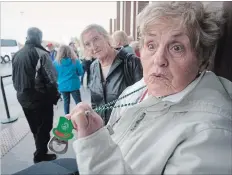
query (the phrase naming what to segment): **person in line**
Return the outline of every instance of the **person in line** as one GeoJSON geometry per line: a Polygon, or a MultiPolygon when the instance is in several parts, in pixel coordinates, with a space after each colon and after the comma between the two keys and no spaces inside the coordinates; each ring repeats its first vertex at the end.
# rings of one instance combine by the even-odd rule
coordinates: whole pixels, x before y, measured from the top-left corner
{"type": "Polygon", "coordinates": [[[63,45],[59,48],[56,60],[53,63],[58,75],[58,89],[61,94],[62,94],[64,102],[64,113],[68,115],[70,108],[70,94],[71,94],[76,104],[77,104],[82,101],[81,100],[80,89],[80,78],[83,74],[83,69],[81,64],[74,51],[71,47],[66,45],[63,45]]]}
{"type": "Polygon", "coordinates": [[[54,61],[56,57],[57,53],[57,51],[56,51],[54,46],[53,43],[49,43],[48,42],[47,47],[50,53],[50,57],[52,61],[54,61]]]}
{"type": "Polygon", "coordinates": [[[47,161],[56,159],[56,154],[47,154],[48,150],[47,145],[50,139],[50,132],[52,128],[53,124],[53,107],[57,102],[60,96],[57,89],[56,76],[56,72],[53,66],[50,58],[49,53],[46,49],[42,47],[42,31],[37,28],[33,27],[28,29],[27,34],[26,42],[24,47],[17,52],[14,56],[12,62],[12,70],[13,68],[12,78],[14,87],[17,92],[17,98],[23,110],[29,125],[34,137],[36,148],[33,159],[35,163],[43,161],[47,161]]]}
{"type": "Polygon", "coordinates": [[[79,56],[77,48],[74,42],[70,42],[69,45],[74,51],[77,57],[79,58],[79,56]]]}
{"type": "Polygon", "coordinates": [[[127,52],[132,54],[136,54],[135,53],[133,49],[129,44],[130,44],[128,38],[127,34],[123,31],[116,31],[112,34],[112,38],[113,42],[112,40],[113,45],[116,50],[120,50],[122,48],[127,52]]]}
{"type": "MultiPolygon", "coordinates": [[[[118,51],[113,48],[111,42],[111,37],[103,27],[99,25],[95,24],[91,24],[85,28],[82,32],[80,36],[81,44],[85,54],[90,57],[97,58],[91,65],[90,70],[90,76],[89,87],[91,94],[92,107],[94,108],[98,106],[103,105],[111,101],[116,100],[125,88],[133,84],[138,81],[142,78],[142,68],[140,60],[135,55],[129,54],[123,49],[118,51]]],[[[99,112],[106,125],[111,114],[111,110],[99,112]]]]}

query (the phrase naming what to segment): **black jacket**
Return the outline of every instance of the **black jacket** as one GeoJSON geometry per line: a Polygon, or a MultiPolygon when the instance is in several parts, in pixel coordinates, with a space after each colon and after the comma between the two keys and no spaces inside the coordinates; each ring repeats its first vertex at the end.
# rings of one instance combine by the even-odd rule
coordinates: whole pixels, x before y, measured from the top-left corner
{"type": "Polygon", "coordinates": [[[92,63],[97,59],[94,58],[90,58],[92,59],[83,59],[82,61],[82,65],[84,72],[85,72],[89,73],[90,71],[90,67],[92,63]]]}
{"type": "Polygon", "coordinates": [[[34,108],[38,106],[42,103],[49,103],[56,104],[59,97],[59,94],[57,90],[56,73],[51,61],[50,57],[49,52],[40,45],[37,45],[27,41],[24,47],[15,54],[12,60],[12,66],[13,70],[12,77],[14,87],[17,92],[17,97],[22,107],[27,108],[34,108]]]}
{"type": "Polygon", "coordinates": [[[219,41],[218,44],[218,48],[216,52],[216,56],[215,56],[213,68],[209,68],[218,76],[220,76],[232,81],[232,2],[230,1],[225,1],[224,3],[223,1],[224,16],[226,20],[226,21],[222,28],[223,34],[223,35],[219,41]]]}
{"type": "MultiPolygon", "coordinates": [[[[134,54],[130,54],[125,51],[122,48],[117,55],[110,69],[105,82],[102,75],[101,68],[100,64],[98,60],[96,60],[91,64],[90,77],[90,81],[89,86],[91,94],[91,100],[93,109],[94,108],[105,104],[114,100],[118,98],[119,96],[123,91],[127,87],[133,84],[138,81],[143,77],[143,73],[141,64],[140,59],[135,56],[134,54]],[[130,75],[130,77],[124,72],[127,71],[130,75]],[[128,82],[128,78],[131,79],[132,83],[128,82]],[[127,79],[126,78],[127,75],[127,79]]],[[[99,112],[99,113],[105,122],[106,125],[108,121],[112,110],[108,110],[104,112],[99,112]]]]}

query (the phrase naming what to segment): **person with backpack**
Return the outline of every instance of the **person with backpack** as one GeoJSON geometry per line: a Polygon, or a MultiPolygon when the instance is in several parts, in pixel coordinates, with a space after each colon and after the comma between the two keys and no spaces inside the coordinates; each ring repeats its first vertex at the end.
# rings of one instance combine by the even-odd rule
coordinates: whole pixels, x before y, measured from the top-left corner
{"type": "MultiPolygon", "coordinates": [[[[111,37],[108,33],[102,26],[95,24],[91,24],[84,29],[80,37],[82,46],[85,53],[90,57],[97,58],[91,65],[90,69],[90,73],[89,90],[90,88],[92,107],[94,108],[100,106],[117,99],[122,92],[129,86],[139,81],[143,77],[143,73],[141,64],[140,59],[133,54],[128,53],[124,49],[116,50],[112,47],[111,42],[111,37]]],[[[97,113],[104,119],[105,124],[107,124],[111,113],[111,109],[106,111],[97,113]]]]}
{"type": "Polygon", "coordinates": [[[79,88],[80,90],[80,80],[79,76],[83,76],[83,69],[81,64],[73,50],[70,46],[64,45],[59,48],[58,52],[57,57],[53,64],[58,74],[58,89],[61,93],[63,97],[64,103],[64,110],[65,114],[69,114],[70,102],[70,94],[71,94],[76,104],[80,102],[81,102],[81,98],[79,88]]]}

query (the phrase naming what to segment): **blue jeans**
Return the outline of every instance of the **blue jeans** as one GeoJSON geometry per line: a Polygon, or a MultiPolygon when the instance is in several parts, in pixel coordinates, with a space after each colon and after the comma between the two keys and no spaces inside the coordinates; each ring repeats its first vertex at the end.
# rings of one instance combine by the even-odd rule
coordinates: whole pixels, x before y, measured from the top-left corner
{"type": "Polygon", "coordinates": [[[63,97],[64,103],[64,109],[65,115],[68,114],[69,114],[70,106],[70,94],[71,94],[76,104],[82,101],[81,100],[80,91],[78,90],[74,90],[76,91],[68,92],[61,92],[63,97]]]}

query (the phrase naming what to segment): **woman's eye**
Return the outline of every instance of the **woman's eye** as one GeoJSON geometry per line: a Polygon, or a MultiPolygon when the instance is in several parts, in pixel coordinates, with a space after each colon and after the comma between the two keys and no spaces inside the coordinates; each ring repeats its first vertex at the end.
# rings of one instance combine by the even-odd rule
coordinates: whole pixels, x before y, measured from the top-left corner
{"type": "Polygon", "coordinates": [[[89,43],[85,43],[85,45],[87,48],[90,44],[89,43]]]}
{"type": "Polygon", "coordinates": [[[176,52],[182,52],[184,50],[183,46],[179,45],[176,45],[172,47],[172,50],[176,52]]]}
{"type": "Polygon", "coordinates": [[[148,44],[147,46],[149,50],[154,50],[155,48],[154,44],[148,44]]]}
{"type": "Polygon", "coordinates": [[[94,41],[97,41],[99,39],[96,37],[95,36],[94,41]]]}

